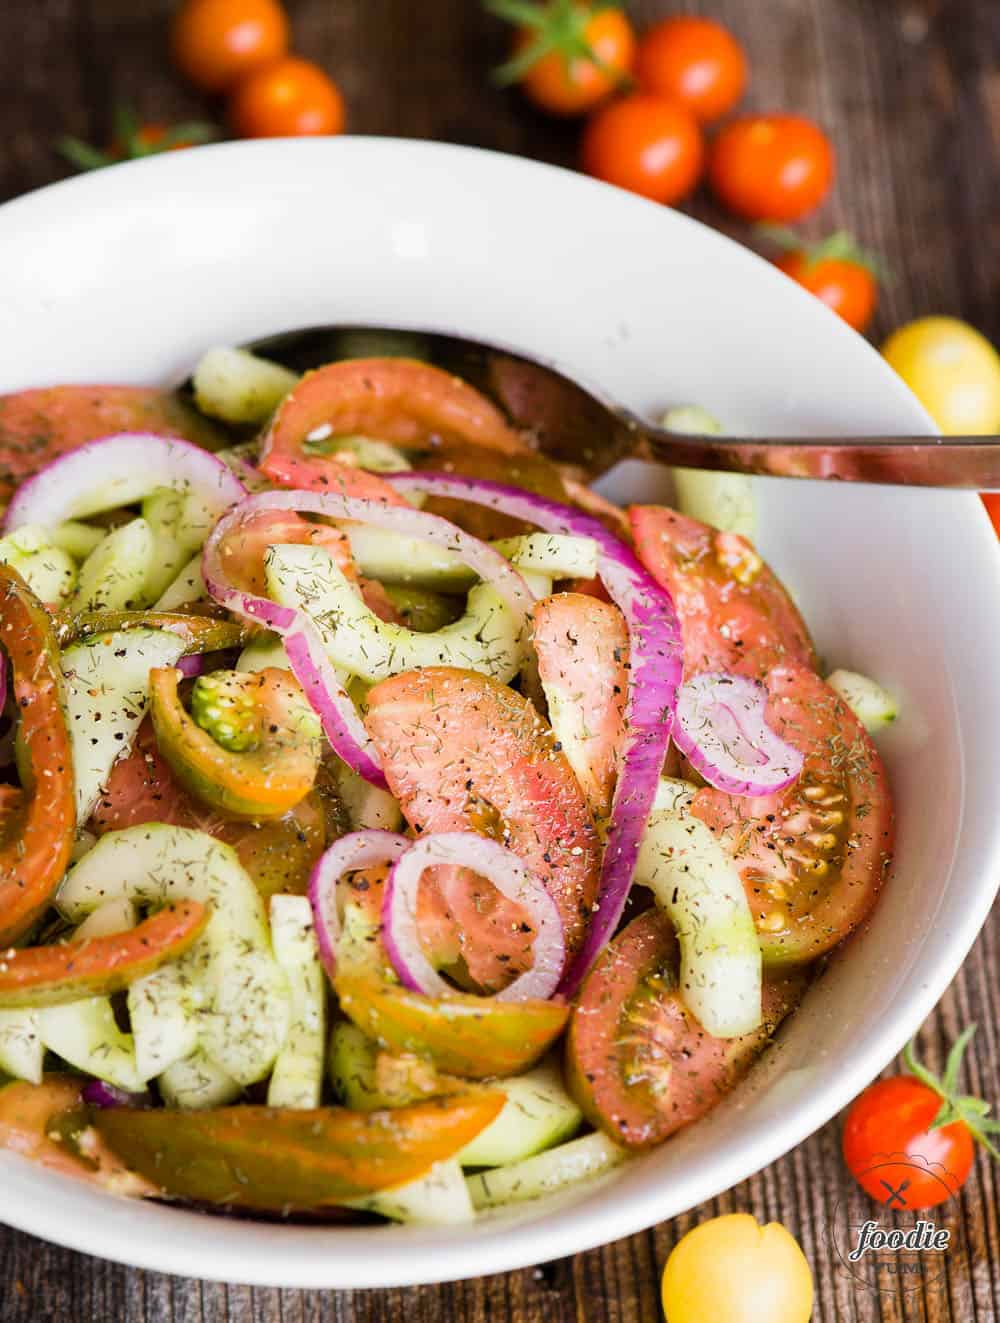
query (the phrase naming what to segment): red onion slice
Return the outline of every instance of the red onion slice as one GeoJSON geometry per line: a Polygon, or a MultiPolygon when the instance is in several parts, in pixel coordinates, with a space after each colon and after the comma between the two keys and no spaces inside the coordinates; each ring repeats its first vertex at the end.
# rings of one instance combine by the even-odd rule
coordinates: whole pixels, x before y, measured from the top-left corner
{"type": "Polygon", "coordinates": [[[410,846],[412,841],[400,834],[374,829],[352,833],[339,839],[319,858],[310,875],[308,890],[321,962],[329,977],[333,979],[336,963],[336,951],[341,929],[337,905],[337,883],[346,873],[358,869],[397,861],[410,846]]]}
{"type": "Polygon", "coordinates": [[[486,506],[534,524],[550,532],[589,537],[598,544],[598,574],[612,600],[622,611],[629,629],[631,677],[625,720],[625,733],[603,861],[598,896],[585,940],[563,977],[559,991],[570,997],[616,928],[624,907],[673,727],[682,670],[681,628],[671,596],[653,579],[631,550],[594,518],[572,508],[504,484],[441,473],[411,472],[384,475],[385,480],[402,492],[422,491],[486,506]]]}
{"type": "Polygon", "coordinates": [[[182,440],[141,433],[122,433],[83,445],[55,459],[18,488],[7,511],[3,528],[8,532],[29,523],[46,527],[136,502],[162,487],[192,494],[204,505],[208,524],[246,496],[246,488],[224,463],[202,448],[182,440]]]}
{"type": "Polygon", "coordinates": [[[152,1097],[148,1090],[132,1092],[110,1084],[103,1080],[94,1077],[85,1085],[81,1095],[84,1102],[101,1109],[120,1107],[146,1107],[151,1105],[152,1097]]]}
{"type": "Polygon", "coordinates": [[[381,789],[386,785],[372,741],[327,656],[318,632],[305,613],[244,592],[228,584],[223,563],[223,542],[248,517],[263,509],[318,514],[368,525],[437,543],[463,558],[484,582],[488,582],[514,613],[520,632],[527,635],[529,615],[535,598],[521,576],[499,552],[445,520],[404,505],[399,506],[327,492],[277,491],[251,495],[218,524],[206,542],[201,569],[209,596],[236,614],[264,624],[282,636],[289,662],[311,705],[320,717],[328,740],[339,756],[360,775],[381,789]]]}
{"type": "Polygon", "coordinates": [[[473,832],[445,832],[430,835],[410,844],[392,868],[385,889],[382,913],[384,942],[391,961],[403,985],[432,998],[445,998],[456,991],[435,970],[421,949],[417,917],[419,880],[429,866],[454,865],[469,868],[492,883],[501,893],[524,908],[535,928],[532,966],[501,991],[483,1000],[520,1001],[532,998],[547,1000],[557,989],[565,958],[564,934],[559,909],[540,881],[533,877],[514,853],[492,839],[473,832]]]}
{"type": "Polygon", "coordinates": [[[703,673],[684,683],[680,690],[673,738],[678,748],[710,785],[736,796],[766,796],[784,789],[801,774],[804,755],[783,740],[766,722],[767,688],[753,679],[725,673],[703,673]]]}

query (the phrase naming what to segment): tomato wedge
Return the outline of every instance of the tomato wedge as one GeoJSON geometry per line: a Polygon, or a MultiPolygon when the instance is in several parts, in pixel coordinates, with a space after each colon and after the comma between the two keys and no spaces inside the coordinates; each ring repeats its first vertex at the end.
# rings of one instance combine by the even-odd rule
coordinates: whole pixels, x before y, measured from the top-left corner
{"type": "Polygon", "coordinates": [[[761,679],[771,667],[785,663],[815,667],[817,658],[800,613],[773,572],[763,563],[750,542],[736,534],[722,532],[661,506],[636,506],[628,510],[638,556],[659,584],[672,594],[681,621],[686,676],[717,669],[761,679]]]}
{"type": "Polygon", "coordinates": [[[603,951],[581,987],[572,1014],[567,1041],[567,1084],[590,1122],[627,1147],[650,1148],[709,1111],[737,1083],[797,999],[803,985],[798,979],[766,979],[763,992],[764,1022],[756,1032],[726,1041],[707,1034],[685,1007],[678,989],[679,948],[671,923],[659,909],[646,910],[624,928],[603,951]]]}
{"type": "Polygon", "coordinates": [[[557,1001],[500,1001],[458,993],[446,999],[434,999],[390,983],[348,962],[338,968],[333,982],[343,1011],[359,1028],[391,1051],[417,1054],[430,1059],[440,1072],[473,1079],[515,1075],[535,1064],[565,1028],[569,1010],[565,1003],[557,1001]]]}
{"type": "Polygon", "coordinates": [[[241,622],[183,612],[104,610],[77,613],[70,619],[64,618],[64,627],[60,632],[60,640],[64,646],[90,634],[121,631],[131,629],[156,629],[175,634],[184,641],[187,655],[226,650],[243,646],[249,634],[249,628],[241,622]]]}
{"type": "Polygon", "coordinates": [[[286,815],[260,822],[232,822],[188,794],[177,780],[157,746],[150,717],[143,721],[129,756],[117,761],[88,825],[97,835],[149,822],[160,822],[202,830],[235,848],[242,864],[265,898],[280,892],[304,893],[311,869],[327,844],[326,815],[321,797],[313,791],[286,815]]]}
{"type": "Polygon", "coordinates": [[[138,1196],[156,1194],[156,1187],[127,1171],[93,1131],[85,1126],[86,1115],[82,1094],[86,1080],[78,1076],[48,1074],[39,1085],[16,1081],[0,1087],[0,1149],[20,1154],[48,1168],[119,1193],[138,1196]]]}
{"type": "Polygon", "coordinates": [[[763,957],[768,964],[793,964],[812,960],[832,948],[862,922],[875,903],[891,860],[894,832],[891,798],[884,766],[868,734],[847,705],[818,675],[804,667],[781,666],[771,671],[764,680],[770,694],[766,718],[773,729],[805,756],[800,779],[778,795],[747,800],[705,787],[695,796],[691,811],[711,828],[733,855],[740,870],[757,926],[763,957]]]}
{"type": "Polygon", "coordinates": [[[533,638],[542,686],[548,703],[550,721],[596,817],[606,817],[610,811],[628,691],[629,634],[623,616],[616,606],[580,593],[560,593],[544,599],[535,605],[533,638]]]}
{"type": "MultiPolygon", "coordinates": [[[[415,833],[474,829],[505,843],[544,885],[560,908],[569,957],[579,948],[597,891],[599,863],[598,842],[584,795],[553,733],[527,698],[481,674],[449,667],[432,667],[400,674],[376,685],[368,695],[367,727],[377,747],[389,786],[415,833]]],[[[435,869],[421,887],[417,915],[426,941],[434,924],[451,930],[450,952],[435,952],[446,963],[461,955],[474,982],[485,988],[503,986],[531,962],[531,929],[521,908],[500,895],[488,882],[463,869],[435,869]]]]}
{"type": "Polygon", "coordinates": [[[72,754],[62,702],[62,679],[56,642],[48,613],[12,568],[0,564],[0,642],[6,650],[13,672],[13,692],[19,715],[18,740],[23,756],[18,759],[27,793],[14,830],[7,830],[0,851],[0,949],[20,939],[44,910],[67,868],[76,825],[72,754]]]}
{"type": "Polygon", "coordinates": [[[160,1188],[168,1196],[221,1205],[276,1211],[319,1209],[411,1181],[460,1150],[498,1115],[506,1099],[501,1092],[476,1091],[389,1111],[359,1112],[337,1107],[303,1110],[249,1106],[185,1112],[120,1108],[93,1111],[90,1124],[124,1164],[160,1188]]]}
{"type": "Polygon", "coordinates": [[[224,443],[221,433],[176,394],[149,387],[92,385],[65,385],[24,391],[0,397],[0,499],[8,500],[14,488],[58,456],[90,441],[121,432],[146,432],[169,437],[180,437],[214,450],[224,443]]]}
{"type": "Polygon", "coordinates": [[[106,936],[79,939],[64,943],[7,951],[0,960],[0,1009],[59,1005],[87,997],[112,995],[185,952],[202,932],[209,918],[206,906],[190,900],[167,907],[130,930],[106,936]]]}

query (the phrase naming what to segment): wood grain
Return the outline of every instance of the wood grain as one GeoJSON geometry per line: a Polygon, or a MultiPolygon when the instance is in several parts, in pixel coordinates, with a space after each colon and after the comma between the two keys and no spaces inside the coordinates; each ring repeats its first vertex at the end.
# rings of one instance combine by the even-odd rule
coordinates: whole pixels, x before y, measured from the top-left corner
{"type": "MultiPolygon", "coordinates": [[[[927,312],[955,312],[1000,339],[1000,31],[995,0],[713,0],[690,4],[639,0],[630,7],[640,23],[680,9],[710,13],[728,22],[747,45],[752,65],[751,107],[795,109],[819,118],[833,134],[840,159],[838,188],[808,228],[817,233],[843,224],[882,255],[895,276],[884,296],[875,336],[908,317],[927,312]]],[[[951,1253],[943,1279],[918,1278],[913,1290],[873,1294],[840,1271],[825,1234],[832,1207],[844,1199],[858,1218],[866,1204],[842,1170],[835,1121],[786,1158],[701,1209],[601,1250],[513,1274],[408,1291],[353,1293],[278,1292],[173,1279],[85,1258],[12,1231],[0,1231],[0,1320],[4,1323],[92,1323],[452,1323],[514,1320],[518,1323],[652,1323],[659,1318],[658,1276],[670,1248],[689,1226],[714,1213],[744,1209],[784,1221],[800,1239],[817,1275],[816,1323],[985,1323],[1000,1317],[1000,1180],[983,1156],[952,1214],[963,1249],[951,1253]]],[[[295,0],[290,4],[297,46],[332,70],[345,88],[354,131],[463,141],[571,165],[577,131],[537,116],[513,93],[493,89],[487,73],[503,52],[503,29],[469,0],[295,0]]],[[[149,120],[218,113],[173,77],[163,52],[168,0],[7,0],[0,14],[0,196],[13,196],[66,173],[50,145],[65,131],[99,142],[108,136],[113,105],[129,101],[149,120]]],[[[996,911],[920,1039],[926,1058],[938,1068],[947,1043],[972,1019],[981,1027],[969,1060],[969,1086],[986,1099],[1000,1100],[1000,911],[996,911]]],[[[746,241],[751,237],[699,197],[691,211],[746,241]]]]}

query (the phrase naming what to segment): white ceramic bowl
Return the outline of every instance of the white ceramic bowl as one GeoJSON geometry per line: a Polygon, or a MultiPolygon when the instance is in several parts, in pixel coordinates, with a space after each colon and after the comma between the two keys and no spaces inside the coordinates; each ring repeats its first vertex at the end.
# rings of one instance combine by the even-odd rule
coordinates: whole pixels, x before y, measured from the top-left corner
{"type": "MultiPolygon", "coordinates": [[[[683,216],[563,171],[468,149],[397,141],[343,139],[227,145],[155,158],[60,184],[0,208],[0,390],[68,381],[156,381],[180,378],[204,347],[311,324],[340,321],[459,330],[553,359],[642,412],[693,400],[729,423],[762,434],[926,431],[929,420],[876,353],[820,304],[749,252],[683,216]]],[[[771,480],[759,482],[761,545],[798,596],[827,660],[872,673],[899,694],[902,716],[886,746],[900,816],[897,867],[869,928],[824,976],[745,1087],[703,1121],[600,1185],[459,1229],[307,1228],[239,1222],[115,1198],[3,1155],[1,1217],[20,1228],[83,1251],[154,1269],[196,1276],[299,1287],[389,1286],[478,1275],[571,1254],[675,1215],[741,1180],[803,1140],[869,1082],[925,1018],[957,970],[987,913],[1000,873],[1000,827],[992,768],[1000,735],[1000,556],[975,496],[771,480]]],[[[631,472],[618,481],[648,499],[650,474],[631,472]]]]}

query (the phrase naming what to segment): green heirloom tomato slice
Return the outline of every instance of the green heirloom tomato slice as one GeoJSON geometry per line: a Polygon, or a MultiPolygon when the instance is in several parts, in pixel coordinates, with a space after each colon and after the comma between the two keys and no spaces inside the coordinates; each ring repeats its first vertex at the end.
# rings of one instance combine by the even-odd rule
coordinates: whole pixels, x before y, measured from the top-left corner
{"type": "Polygon", "coordinates": [[[245,624],[213,617],[182,612],[150,611],[122,611],[80,612],[67,621],[61,637],[64,645],[92,634],[126,631],[130,629],[153,629],[177,635],[185,643],[185,656],[225,650],[243,646],[249,636],[249,630],[245,624]]]}
{"type": "Polygon", "coordinates": [[[157,1185],[168,1196],[227,1206],[283,1211],[318,1209],[416,1180],[435,1163],[451,1157],[495,1119],[504,1104],[503,1094],[484,1091],[435,1100],[391,1111],[357,1112],[335,1107],[306,1110],[247,1106],[181,1113],[159,1110],[109,1109],[93,1111],[90,1122],[105,1143],[126,1166],[157,1185]]]}
{"type": "Polygon", "coordinates": [[[457,993],[448,998],[434,999],[393,984],[357,967],[354,961],[338,967],[333,983],[342,1009],[359,1028],[393,1052],[414,1053],[429,1058],[441,1072],[476,1079],[518,1074],[535,1063],[564,1029],[569,1007],[558,1001],[503,1002],[457,993]]]}
{"type": "Polygon", "coordinates": [[[82,938],[59,944],[19,949],[0,954],[0,1008],[36,1007],[60,1005],[87,997],[112,995],[187,951],[203,930],[209,917],[206,907],[199,902],[185,901],[169,906],[130,930],[105,936],[82,938]]]}
{"type": "Polygon", "coordinates": [[[223,440],[219,431],[178,396],[152,387],[92,385],[70,385],[28,390],[0,397],[0,499],[8,499],[13,489],[58,456],[88,442],[122,432],[137,432],[183,438],[215,451],[223,440]]]}
{"type": "Polygon", "coordinates": [[[721,532],[661,506],[634,506],[629,512],[637,554],[651,574],[673,597],[681,623],[686,678],[703,671],[725,671],[760,679],[774,666],[784,663],[816,667],[815,653],[803,619],[783,586],[745,538],[733,533],[721,532]]]}
{"type": "Polygon", "coordinates": [[[766,965],[803,963],[822,955],[849,934],[867,916],[876,901],[891,860],[894,833],[892,803],[885,768],[871,739],[848,705],[817,674],[803,667],[781,666],[771,671],[764,680],[769,693],[767,720],[772,729],[805,756],[803,770],[797,781],[777,795],[750,799],[738,798],[708,787],[697,792],[690,811],[707,824],[733,856],[747,892],[766,965]]]}
{"type": "MultiPolygon", "coordinates": [[[[367,727],[377,747],[389,787],[416,833],[475,829],[508,845],[552,896],[562,916],[568,959],[580,947],[597,890],[600,849],[585,797],[553,733],[527,698],[481,674],[448,667],[430,667],[393,676],[369,691],[367,727]]],[[[467,869],[435,869],[421,882],[417,918],[431,958],[446,966],[462,958],[474,982],[491,989],[504,985],[531,963],[532,930],[522,909],[467,869]]]]}
{"type": "Polygon", "coordinates": [[[669,919],[655,908],[634,919],[603,951],[581,987],[573,1010],[567,1042],[567,1080],[570,1091],[590,1122],[620,1143],[636,1149],[656,1145],[683,1126],[705,1114],[735,1085],[796,1001],[802,983],[793,979],[765,981],[763,1000],[764,1021],[760,1029],[741,1037],[723,1040],[710,1036],[686,1009],[678,988],[679,947],[669,919]]]}
{"type": "Polygon", "coordinates": [[[173,668],[154,668],[150,673],[151,711],[158,747],[183,785],[203,802],[229,815],[253,820],[283,815],[305,798],[315,784],[320,756],[319,724],[296,682],[283,670],[268,667],[258,672],[222,671],[198,678],[191,695],[192,714],[183,709],[178,690],[181,673],[173,668]]]}
{"type": "Polygon", "coordinates": [[[18,761],[26,794],[18,800],[9,797],[0,852],[0,949],[18,940],[43,912],[68,865],[76,824],[72,754],[63,705],[63,686],[56,642],[48,614],[14,569],[0,564],[0,642],[7,654],[13,673],[13,693],[18,715],[18,761]]]}

